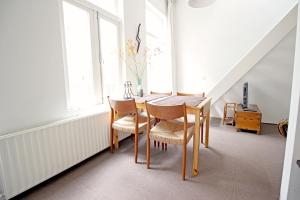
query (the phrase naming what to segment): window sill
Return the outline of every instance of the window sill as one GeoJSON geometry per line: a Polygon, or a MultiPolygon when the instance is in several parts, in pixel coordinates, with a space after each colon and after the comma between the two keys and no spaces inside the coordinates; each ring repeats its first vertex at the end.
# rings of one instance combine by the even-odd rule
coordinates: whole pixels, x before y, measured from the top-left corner
{"type": "Polygon", "coordinates": [[[98,104],[100,105],[95,105],[87,108],[75,110],[70,110],[73,114],[71,118],[79,118],[89,116],[93,116],[99,114],[105,113],[109,113],[110,111],[110,109],[108,105],[102,104],[98,104]]]}

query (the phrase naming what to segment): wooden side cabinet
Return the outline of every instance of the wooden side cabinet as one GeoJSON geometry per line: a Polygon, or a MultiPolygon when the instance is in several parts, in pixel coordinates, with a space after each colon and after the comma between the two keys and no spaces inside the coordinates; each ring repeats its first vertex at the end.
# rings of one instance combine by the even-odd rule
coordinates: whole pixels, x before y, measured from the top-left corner
{"type": "Polygon", "coordinates": [[[247,109],[243,109],[241,105],[237,105],[235,115],[235,120],[237,132],[238,131],[242,130],[240,129],[255,131],[259,134],[261,133],[261,121],[262,115],[257,105],[253,104],[250,104],[247,109]]]}

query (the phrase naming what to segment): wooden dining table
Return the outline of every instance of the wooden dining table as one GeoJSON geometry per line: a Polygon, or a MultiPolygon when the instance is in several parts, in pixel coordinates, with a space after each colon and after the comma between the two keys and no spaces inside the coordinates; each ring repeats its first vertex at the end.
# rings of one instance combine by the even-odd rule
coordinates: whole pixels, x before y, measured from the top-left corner
{"type": "Polygon", "coordinates": [[[193,144],[193,176],[197,176],[199,172],[199,156],[200,138],[200,134],[204,134],[200,132],[201,123],[204,123],[205,119],[205,136],[204,146],[208,149],[209,141],[210,115],[211,99],[210,97],[185,96],[170,96],[158,94],[152,94],[144,97],[135,97],[136,107],[140,109],[145,109],[145,101],[150,102],[154,104],[161,105],[177,105],[185,103],[187,109],[187,113],[195,115],[195,126],[193,144]]]}

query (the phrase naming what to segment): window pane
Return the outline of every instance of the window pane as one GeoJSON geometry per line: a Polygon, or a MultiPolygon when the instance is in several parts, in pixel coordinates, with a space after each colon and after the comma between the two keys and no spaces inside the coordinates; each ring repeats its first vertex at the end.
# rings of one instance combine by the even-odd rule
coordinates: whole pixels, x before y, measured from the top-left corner
{"type": "Polygon", "coordinates": [[[116,15],[118,14],[118,1],[121,1],[119,0],[87,0],[90,2],[102,8],[103,9],[116,15]]]}
{"type": "Polygon", "coordinates": [[[164,92],[171,91],[172,89],[172,69],[169,60],[168,52],[167,54],[165,44],[155,37],[148,35],[150,34],[146,35],[147,45],[150,50],[152,55],[150,63],[152,63],[148,67],[148,86],[150,90],[151,91],[164,92]],[[155,49],[159,49],[159,53],[156,54],[152,52],[157,50],[155,49]]]}
{"type": "Polygon", "coordinates": [[[147,46],[149,49],[152,56],[148,66],[148,90],[152,91],[165,92],[172,90],[172,74],[171,59],[170,54],[168,50],[166,35],[167,35],[166,17],[147,2],[146,11],[146,38],[147,46]],[[159,53],[155,53],[157,48],[159,53]]]}
{"type": "Polygon", "coordinates": [[[63,2],[64,19],[65,31],[66,53],[67,59],[67,67],[69,86],[69,107],[81,107],[90,105],[95,104],[94,84],[93,79],[92,49],[91,46],[90,19],[89,13],[87,11],[80,8],[67,2],[63,2]]]}
{"type": "Polygon", "coordinates": [[[101,17],[99,21],[100,25],[100,42],[101,46],[102,68],[102,73],[103,93],[104,97],[109,96],[114,96],[120,94],[120,64],[119,51],[120,51],[118,39],[118,27],[117,25],[106,20],[101,17]]]}
{"type": "Polygon", "coordinates": [[[159,15],[163,15],[162,14],[158,14],[159,12],[160,11],[155,11],[154,8],[152,8],[147,5],[146,14],[146,26],[147,32],[157,36],[160,36],[162,32],[165,28],[165,19],[164,19],[159,15]]]}

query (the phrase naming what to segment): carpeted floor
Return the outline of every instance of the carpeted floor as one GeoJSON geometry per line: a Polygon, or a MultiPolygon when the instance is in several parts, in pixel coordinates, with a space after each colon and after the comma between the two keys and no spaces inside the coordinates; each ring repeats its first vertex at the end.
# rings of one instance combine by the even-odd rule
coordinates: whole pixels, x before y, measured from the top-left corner
{"type": "Polygon", "coordinates": [[[210,147],[206,149],[201,145],[200,152],[200,168],[198,177],[192,177],[192,140],[188,146],[187,173],[187,181],[181,181],[181,147],[169,145],[167,152],[152,148],[152,169],[148,170],[145,165],[146,155],[145,136],[141,137],[139,145],[139,164],[134,164],[133,141],[128,139],[121,143],[119,150],[113,154],[107,151],[64,174],[37,188],[18,197],[22,199],[61,200],[83,200],[87,199],[108,200],[129,200],[156,199],[173,200],[180,199],[199,200],[203,199],[208,200],[278,200],[281,179],[285,144],[285,139],[278,134],[275,125],[263,125],[262,135],[256,135],[252,133],[238,132],[231,126],[222,126],[218,121],[213,121],[211,127],[210,147]]]}

